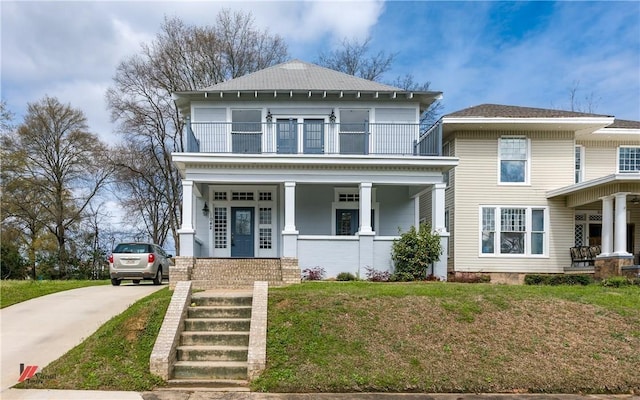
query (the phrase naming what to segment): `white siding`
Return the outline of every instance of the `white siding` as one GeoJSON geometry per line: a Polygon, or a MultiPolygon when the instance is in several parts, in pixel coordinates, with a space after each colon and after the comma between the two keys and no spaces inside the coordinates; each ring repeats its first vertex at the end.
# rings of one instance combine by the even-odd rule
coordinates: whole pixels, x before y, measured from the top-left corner
{"type": "Polygon", "coordinates": [[[218,108],[201,106],[193,107],[193,122],[226,122],[226,108],[218,108]]]}
{"type": "Polygon", "coordinates": [[[415,107],[413,108],[375,108],[375,119],[377,123],[417,123],[417,111],[415,107]]]}

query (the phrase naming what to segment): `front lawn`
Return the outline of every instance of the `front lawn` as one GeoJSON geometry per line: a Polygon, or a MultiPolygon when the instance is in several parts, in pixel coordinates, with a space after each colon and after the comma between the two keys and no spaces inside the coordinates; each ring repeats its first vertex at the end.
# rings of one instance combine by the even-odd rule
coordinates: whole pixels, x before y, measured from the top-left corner
{"type": "Polygon", "coordinates": [[[110,284],[110,280],[45,280],[41,281],[27,280],[0,280],[0,308],[2,308],[31,299],[42,296],[62,291],[89,286],[102,285],[110,284]]]}
{"type": "Polygon", "coordinates": [[[299,285],[270,290],[266,371],[253,385],[253,390],[287,392],[341,392],[378,391],[401,392],[510,392],[619,393],[640,392],[640,287],[608,288],[600,286],[510,286],[483,284],[430,283],[395,284],[358,282],[350,283],[312,282],[299,285]]]}

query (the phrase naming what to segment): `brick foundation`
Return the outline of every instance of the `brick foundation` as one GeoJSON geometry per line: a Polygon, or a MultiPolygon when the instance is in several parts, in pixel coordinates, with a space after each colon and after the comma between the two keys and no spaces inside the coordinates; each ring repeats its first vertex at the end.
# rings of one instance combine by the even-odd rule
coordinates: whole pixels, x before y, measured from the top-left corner
{"type": "Polygon", "coordinates": [[[594,275],[594,279],[605,279],[614,276],[621,276],[623,267],[633,266],[633,256],[629,255],[630,256],[611,256],[597,257],[595,262],[594,275]]]}
{"type": "Polygon", "coordinates": [[[195,289],[232,288],[252,288],[255,281],[267,281],[269,286],[281,286],[300,282],[301,274],[297,258],[196,258],[190,274],[190,279],[193,283],[195,289]]]}
{"type": "Polygon", "coordinates": [[[631,266],[626,266],[621,268],[621,275],[626,277],[630,279],[633,279],[640,278],[640,265],[633,265],[631,266]]]}

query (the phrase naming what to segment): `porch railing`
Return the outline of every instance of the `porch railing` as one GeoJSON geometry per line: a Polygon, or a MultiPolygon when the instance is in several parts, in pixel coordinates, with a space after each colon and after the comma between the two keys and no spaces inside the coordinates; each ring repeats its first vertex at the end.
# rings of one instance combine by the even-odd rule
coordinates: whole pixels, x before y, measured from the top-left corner
{"type": "Polygon", "coordinates": [[[185,132],[188,152],[212,153],[263,154],[309,154],[392,155],[441,156],[442,139],[441,128],[437,125],[425,131],[419,124],[395,123],[323,123],[315,121],[311,123],[299,123],[291,121],[278,121],[263,123],[215,123],[193,122],[186,125],[185,132]]]}

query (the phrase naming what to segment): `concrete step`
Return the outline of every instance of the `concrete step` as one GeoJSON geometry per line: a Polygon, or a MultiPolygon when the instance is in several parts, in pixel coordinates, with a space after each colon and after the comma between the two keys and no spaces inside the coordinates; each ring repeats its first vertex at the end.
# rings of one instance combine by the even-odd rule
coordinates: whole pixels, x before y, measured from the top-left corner
{"type": "Polygon", "coordinates": [[[182,361],[247,361],[248,348],[245,346],[225,346],[221,345],[215,346],[191,345],[193,346],[179,346],[177,349],[177,360],[182,361]]]}
{"type": "Polygon", "coordinates": [[[219,296],[210,296],[212,295],[204,296],[205,295],[197,296],[197,293],[192,296],[192,308],[195,303],[195,307],[206,306],[252,306],[252,296],[240,295],[235,296],[231,295],[219,296]]]}
{"type": "Polygon", "coordinates": [[[174,365],[174,379],[214,379],[237,380],[247,380],[247,362],[229,361],[177,361],[174,365]]]}
{"type": "Polygon", "coordinates": [[[167,388],[170,390],[188,389],[193,392],[208,391],[240,392],[249,392],[249,381],[240,379],[236,380],[220,379],[169,379],[167,388]]]}
{"type": "Polygon", "coordinates": [[[238,332],[218,331],[198,332],[186,331],[181,333],[181,345],[185,346],[198,345],[204,345],[213,346],[217,345],[238,346],[248,346],[249,340],[249,332],[238,332]]]}
{"type": "Polygon", "coordinates": [[[198,307],[188,307],[188,318],[251,318],[251,306],[200,306],[198,307]]]}
{"type": "Polygon", "coordinates": [[[251,319],[239,319],[235,318],[231,319],[227,318],[218,318],[214,319],[210,318],[187,318],[185,321],[185,331],[214,331],[249,332],[251,319]]]}

